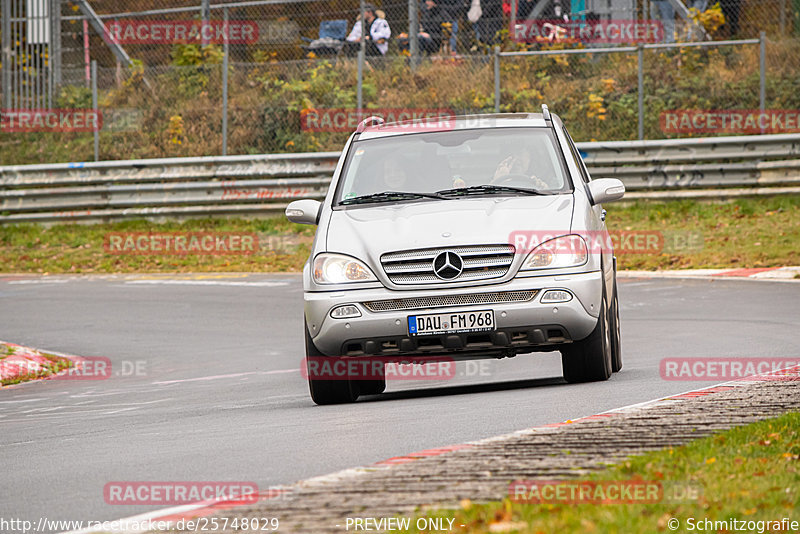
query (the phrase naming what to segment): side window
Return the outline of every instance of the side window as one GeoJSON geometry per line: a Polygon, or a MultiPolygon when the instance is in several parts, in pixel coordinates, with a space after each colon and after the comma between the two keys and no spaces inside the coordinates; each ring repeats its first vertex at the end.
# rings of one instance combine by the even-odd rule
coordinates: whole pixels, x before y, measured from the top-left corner
{"type": "Polygon", "coordinates": [[[582,178],[585,183],[589,183],[591,180],[582,157],[581,156],[571,137],[565,127],[563,131],[567,139],[571,152],[576,164],[580,171],[582,178]]]}

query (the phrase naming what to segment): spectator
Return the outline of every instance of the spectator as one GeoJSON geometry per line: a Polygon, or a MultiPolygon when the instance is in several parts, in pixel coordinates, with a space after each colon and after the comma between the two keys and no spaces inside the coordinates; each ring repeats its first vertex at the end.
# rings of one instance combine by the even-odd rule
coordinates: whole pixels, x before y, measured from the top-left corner
{"type": "Polygon", "coordinates": [[[537,17],[538,20],[556,21],[556,20],[565,22],[569,20],[568,11],[562,4],[562,0],[518,0],[517,16],[517,20],[525,20],[533,18],[533,13],[536,6],[541,2],[546,2],[537,17]]]}
{"type": "Polygon", "coordinates": [[[499,35],[503,28],[503,0],[481,0],[478,5],[480,9],[480,16],[474,24],[476,37],[477,40],[485,45],[499,44],[500,39],[499,35]]]}
{"type": "Polygon", "coordinates": [[[739,33],[739,22],[742,0],[720,0],[720,6],[724,15],[729,33],[731,37],[739,33]]]}
{"type": "MultiPolygon", "coordinates": [[[[442,29],[441,25],[444,20],[443,14],[439,5],[433,0],[425,0],[419,11],[419,26],[418,41],[420,53],[434,54],[438,52],[441,46],[442,40],[442,29]]],[[[399,38],[399,47],[401,51],[409,50],[408,37],[402,34],[399,38]]]]}
{"type": "MultiPolygon", "coordinates": [[[[391,35],[391,30],[386,20],[381,16],[382,12],[377,11],[374,5],[366,3],[364,11],[364,24],[366,29],[365,46],[366,56],[373,56],[385,55],[388,49],[388,40],[391,35]]],[[[361,22],[359,17],[346,39],[347,42],[345,47],[346,51],[349,55],[355,55],[359,50],[361,38],[361,22]]]]}
{"type": "MultiPolygon", "coordinates": [[[[687,6],[690,10],[693,9],[697,10],[697,12],[702,13],[707,10],[708,4],[708,0],[688,0],[687,6]]],[[[689,40],[702,40],[702,35],[697,32],[695,23],[690,22],[689,26],[689,30],[688,34],[689,40]]]]}
{"type": "Polygon", "coordinates": [[[449,43],[451,53],[455,53],[457,49],[457,34],[459,26],[459,20],[464,13],[466,5],[464,0],[440,0],[440,5],[442,12],[443,22],[452,24],[451,29],[449,43]]]}
{"type": "Polygon", "coordinates": [[[654,0],[653,4],[656,8],[658,12],[658,15],[662,22],[665,36],[664,41],[666,43],[671,43],[675,42],[675,9],[669,0],[654,0]]]}
{"type": "Polygon", "coordinates": [[[537,0],[518,0],[517,5],[517,9],[516,20],[526,20],[531,16],[537,0]]]}

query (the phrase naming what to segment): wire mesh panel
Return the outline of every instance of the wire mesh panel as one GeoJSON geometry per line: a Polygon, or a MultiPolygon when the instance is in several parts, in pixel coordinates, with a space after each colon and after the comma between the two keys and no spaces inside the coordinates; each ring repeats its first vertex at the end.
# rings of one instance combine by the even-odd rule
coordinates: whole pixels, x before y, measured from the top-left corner
{"type": "Polygon", "coordinates": [[[580,141],[622,139],[635,139],[637,124],[637,59],[636,52],[541,55],[503,57],[501,63],[501,112],[537,111],[544,102],[564,120],[574,138],[580,141]]]}
{"type": "Polygon", "coordinates": [[[650,139],[693,136],[698,137],[721,134],[734,135],[761,133],[759,128],[755,128],[753,122],[760,111],[759,72],[759,44],[732,46],[718,46],[706,48],[689,48],[644,50],[644,122],[645,138],[650,139]]]}
{"type": "MultiPolygon", "coordinates": [[[[756,37],[766,31],[763,90],[765,110],[799,110],[800,0],[683,0],[677,9],[674,0],[410,0],[365,1],[366,58],[359,78],[360,0],[0,0],[0,32],[3,40],[2,83],[4,117],[16,107],[80,110],[93,113],[91,63],[97,61],[99,155],[101,159],[338,150],[360,119],[369,114],[392,119],[495,111],[495,81],[500,85],[499,111],[538,111],[543,102],[564,118],[576,140],[636,139],[639,135],[638,44],[756,37]],[[501,57],[496,81],[494,47],[503,52],[601,48],[597,53],[501,57]],[[411,17],[418,21],[416,40],[408,22],[411,17]]],[[[733,134],[734,130],[676,127],[675,116],[685,121],[688,114],[664,116],[664,112],[761,110],[760,46],[756,43],[697,49],[645,49],[642,54],[643,138],[733,134]]],[[[8,128],[5,122],[0,130],[1,163],[84,160],[93,158],[92,128],[8,128]]],[[[789,132],[792,118],[775,122],[789,132]]]]}
{"type": "Polygon", "coordinates": [[[2,34],[2,81],[3,107],[7,110],[30,109],[40,109],[50,107],[53,94],[53,83],[49,62],[52,46],[57,37],[57,32],[53,33],[54,23],[52,9],[53,0],[3,0],[0,12],[0,34],[2,34]]]}

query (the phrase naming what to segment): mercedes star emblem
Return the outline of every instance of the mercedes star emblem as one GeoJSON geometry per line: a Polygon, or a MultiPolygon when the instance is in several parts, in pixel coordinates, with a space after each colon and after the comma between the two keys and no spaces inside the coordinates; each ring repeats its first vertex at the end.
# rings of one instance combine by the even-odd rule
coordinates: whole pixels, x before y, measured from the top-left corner
{"type": "Polygon", "coordinates": [[[433,269],[436,276],[443,280],[451,280],[456,278],[463,272],[463,260],[459,255],[453,252],[448,251],[438,254],[433,261],[433,269]]]}

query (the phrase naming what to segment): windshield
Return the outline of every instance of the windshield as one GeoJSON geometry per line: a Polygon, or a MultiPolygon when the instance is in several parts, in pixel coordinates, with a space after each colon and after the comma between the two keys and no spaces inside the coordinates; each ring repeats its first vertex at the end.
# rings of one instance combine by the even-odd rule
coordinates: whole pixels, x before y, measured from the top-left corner
{"type": "Polygon", "coordinates": [[[548,128],[503,128],[447,131],[360,140],[353,142],[338,188],[334,203],[343,205],[362,203],[420,201],[457,198],[461,196],[490,195],[554,194],[570,190],[552,131],[548,128]]]}

